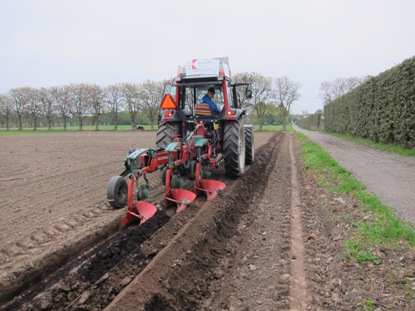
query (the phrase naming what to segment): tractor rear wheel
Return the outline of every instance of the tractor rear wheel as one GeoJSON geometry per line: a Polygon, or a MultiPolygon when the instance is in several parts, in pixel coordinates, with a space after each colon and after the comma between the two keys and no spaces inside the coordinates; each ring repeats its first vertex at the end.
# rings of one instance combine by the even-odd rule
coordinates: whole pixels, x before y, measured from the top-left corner
{"type": "Polygon", "coordinates": [[[253,130],[251,126],[246,126],[245,128],[244,126],[245,138],[246,145],[245,158],[245,164],[253,164],[254,162],[255,151],[254,146],[254,137],[253,130]]]}
{"type": "Polygon", "coordinates": [[[109,203],[113,208],[118,209],[123,207],[126,205],[128,196],[128,188],[127,181],[121,176],[113,176],[108,183],[107,190],[107,199],[109,203]]]}
{"type": "Polygon", "coordinates": [[[234,178],[240,177],[244,173],[245,163],[245,136],[243,124],[243,120],[238,120],[236,121],[228,121],[224,124],[223,143],[223,152],[225,167],[225,172],[229,177],[234,178]]]}
{"type": "Polygon", "coordinates": [[[168,123],[163,123],[159,125],[159,128],[157,134],[157,139],[156,146],[160,148],[165,147],[172,142],[175,137],[179,134],[180,128],[180,123],[178,122],[166,122],[168,123]]]}

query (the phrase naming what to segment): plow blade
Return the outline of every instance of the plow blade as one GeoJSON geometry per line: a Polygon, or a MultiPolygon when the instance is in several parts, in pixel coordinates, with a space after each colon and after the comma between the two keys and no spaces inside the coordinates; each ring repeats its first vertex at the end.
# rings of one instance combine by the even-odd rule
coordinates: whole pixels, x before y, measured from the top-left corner
{"type": "Polygon", "coordinates": [[[154,216],[157,211],[157,207],[149,203],[142,201],[138,201],[132,204],[134,206],[137,213],[133,211],[128,210],[126,215],[123,218],[121,222],[121,226],[124,226],[138,219],[140,220],[140,225],[142,224],[149,219],[154,216]]]}
{"type": "Polygon", "coordinates": [[[149,203],[141,201],[139,201],[134,204],[136,204],[136,208],[141,216],[142,217],[141,220],[140,224],[144,223],[147,220],[154,216],[157,211],[157,207],[149,203]]]}
{"type": "Polygon", "coordinates": [[[225,190],[226,186],[226,184],[222,182],[215,180],[214,180],[203,179],[199,181],[200,185],[200,187],[196,187],[196,189],[204,192],[207,196],[207,201],[210,201],[214,199],[221,191],[225,190]]]}
{"type": "Polygon", "coordinates": [[[171,192],[171,198],[166,198],[167,200],[175,202],[177,204],[177,208],[176,213],[179,213],[183,211],[187,206],[189,204],[196,198],[196,194],[190,191],[181,189],[172,189],[171,192]]]}

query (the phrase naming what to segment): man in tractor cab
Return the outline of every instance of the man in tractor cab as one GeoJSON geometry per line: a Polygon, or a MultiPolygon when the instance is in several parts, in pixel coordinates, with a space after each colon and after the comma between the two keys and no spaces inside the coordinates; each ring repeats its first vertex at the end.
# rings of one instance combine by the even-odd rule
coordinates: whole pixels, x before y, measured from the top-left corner
{"type": "Polygon", "coordinates": [[[212,97],[213,99],[215,92],[215,90],[212,86],[210,89],[209,87],[207,94],[204,95],[201,102],[203,103],[207,103],[209,106],[214,116],[214,117],[218,117],[219,113],[220,115],[220,111],[219,109],[212,100],[212,97]]]}

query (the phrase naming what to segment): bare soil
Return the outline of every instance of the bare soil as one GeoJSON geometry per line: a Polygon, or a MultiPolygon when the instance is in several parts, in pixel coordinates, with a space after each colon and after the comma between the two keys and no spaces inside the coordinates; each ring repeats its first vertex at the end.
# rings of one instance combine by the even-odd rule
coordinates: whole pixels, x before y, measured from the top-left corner
{"type": "MultiPolygon", "coordinates": [[[[414,301],[407,289],[415,276],[415,255],[386,250],[378,267],[363,266],[344,258],[343,240],[347,238],[350,227],[344,216],[359,218],[363,216],[355,202],[347,197],[333,197],[317,187],[314,178],[303,170],[299,153],[300,143],[290,134],[255,133],[256,159],[243,176],[236,180],[226,180],[220,167],[214,177],[227,183],[227,189],[211,203],[202,196],[198,198],[182,213],[173,215],[170,211],[162,210],[141,226],[133,225],[119,231],[118,224],[126,209],[114,210],[106,204],[106,184],[109,178],[122,170],[122,160],[129,148],[154,146],[155,134],[144,132],[119,133],[99,132],[7,137],[0,137],[0,188],[3,199],[0,203],[1,219],[1,262],[0,297],[3,310],[164,310],[372,310],[415,310],[414,301]]],[[[151,202],[159,205],[164,197],[159,174],[150,175],[152,187],[151,202]]]]}

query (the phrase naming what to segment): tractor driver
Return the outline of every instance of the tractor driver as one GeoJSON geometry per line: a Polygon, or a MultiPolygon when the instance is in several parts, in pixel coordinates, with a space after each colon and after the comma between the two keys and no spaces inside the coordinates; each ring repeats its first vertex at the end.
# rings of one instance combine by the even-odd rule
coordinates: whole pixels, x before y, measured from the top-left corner
{"type": "Polygon", "coordinates": [[[220,115],[220,111],[219,109],[212,100],[212,97],[213,99],[215,92],[215,90],[212,86],[210,89],[209,87],[207,94],[204,95],[201,102],[203,103],[207,103],[209,106],[215,117],[218,117],[219,113],[220,115]]]}

